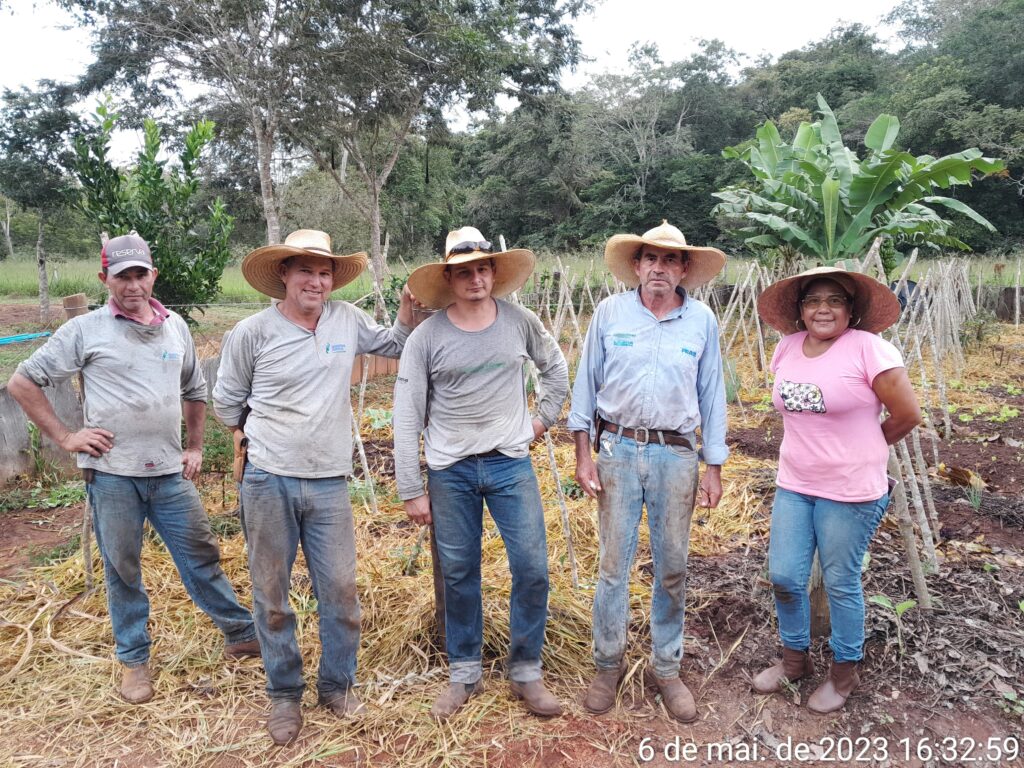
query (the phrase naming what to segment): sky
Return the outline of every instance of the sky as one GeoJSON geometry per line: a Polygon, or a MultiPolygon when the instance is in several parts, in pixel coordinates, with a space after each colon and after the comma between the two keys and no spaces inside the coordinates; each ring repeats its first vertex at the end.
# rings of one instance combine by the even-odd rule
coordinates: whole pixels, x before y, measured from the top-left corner
{"type": "MultiPolygon", "coordinates": [[[[725,2],[690,2],[686,0],[595,0],[596,9],[591,15],[578,19],[574,25],[585,55],[592,60],[563,76],[563,85],[571,90],[581,87],[592,74],[623,70],[632,43],[656,43],[665,62],[685,59],[695,50],[697,40],[717,38],[751,59],[766,53],[774,57],[824,38],[837,24],[859,22],[875,28],[884,40],[889,33],[878,23],[900,0],[859,0],[855,3],[831,3],[820,0],[729,0],[725,2]]],[[[88,30],[67,28],[72,22],[68,15],[45,0],[0,0],[0,89],[31,85],[41,79],[66,80],[79,76],[91,58],[88,30]]],[[[466,120],[456,110],[452,121],[458,129],[466,120]]]]}

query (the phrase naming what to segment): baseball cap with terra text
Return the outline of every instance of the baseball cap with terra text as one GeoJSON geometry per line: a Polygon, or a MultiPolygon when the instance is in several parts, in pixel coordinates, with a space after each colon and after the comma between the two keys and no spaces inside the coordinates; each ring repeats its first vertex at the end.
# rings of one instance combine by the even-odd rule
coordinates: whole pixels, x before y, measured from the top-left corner
{"type": "Polygon", "coordinates": [[[140,267],[151,270],[153,269],[153,262],[148,244],[137,233],[132,233],[112,238],[104,244],[101,255],[102,266],[109,275],[115,275],[131,267],[140,267]]]}

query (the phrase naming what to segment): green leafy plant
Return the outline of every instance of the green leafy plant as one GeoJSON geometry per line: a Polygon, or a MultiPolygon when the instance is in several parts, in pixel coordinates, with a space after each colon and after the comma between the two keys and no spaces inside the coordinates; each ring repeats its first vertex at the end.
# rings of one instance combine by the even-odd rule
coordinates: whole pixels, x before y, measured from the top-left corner
{"type": "Polygon", "coordinates": [[[1004,423],[1019,416],[1019,411],[1017,408],[1003,404],[1000,409],[999,413],[992,416],[987,420],[993,422],[1004,423]]]}
{"type": "Polygon", "coordinates": [[[86,494],[84,482],[80,481],[73,481],[63,484],[46,487],[39,481],[30,493],[35,506],[43,508],[55,508],[71,506],[85,500],[86,494]]]}
{"type": "Polygon", "coordinates": [[[1000,707],[1005,714],[1018,717],[1024,718],[1024,699],[1012,691],[1003,691],[999,703],[1000,707]]]}
{"type": "Polygon", "coordinates": [[[913,599],[909,599],[896,604],[887,596],[883,594],[879,594],[868,597],[868,602],[884,607],[892,614],[897,630],[897,637],[901,656],[905,650],[903,639],[902,616],[909,610],[917,606],[917,601],[913,599]]]}
{"type": "Polygon", "coordinates": [[[757,129],[755,141],[723,150],[723,156],[741,161],[754,178],[743,184],[731,185],[713,195],[721,201],[712,211],[719,219],[744,223],[734,232],[755,249],[778,249],[784,259],[795,261],[797,256],[809,256],[829,265],[847,257],[860,257],[876,237],[891,238],[894,245],[969,248],[951,233],[951,222],[936,213],[936,205],[961,213],[990,231],[995,231],[990,222],[958,199],[931,194],[936,190],[971,184],[974,174],[988,175],[1005,169],[1001,161],[984,157],[976,147],[938,158],[928,155],[916,156],[894,147],[901,124],[895,116],[882,114],[870,125],[864,140],[868,153],[862,160],[844,143],[834,114],[824,98],[818,94],[820,121],[800,124],[791,143],[784,143],[774,123],[769,120],[757,129]]]}
{"type": "Polygon", "coordinates": [[[970,505],[974,511],[978,511],[982,503],[983,491],[980,486],[974,484],[966,486],[966,497],[970,505]]]}
{"type": "Polygon", "coordinates": [[[203,149],[214,139],[214,123],[204,120],[195,124],[184,137],[184,148],[173,166],[163,159],[160,132],[155,120],[144,120],[144,145],[133,166],[125,172],[114,167],[108,158],[109,147],[118,116],[103,104],[97,109],[97,124],[94,131],[76,138],[74,169],[82,188],[81,207],[92,220],[112,237],[135,230],[148,242],[159,276],[153,293],[165,304],[172,306],[191,323],[193,313],[217,297],[221,275],[232,255],[227,244],[235,223],[220,198],[204,209],[199,198],[200,164],[203,149]]]}
{"type": "Polygon", "coordinates": [[[376,430],[386,428],[391,426],[392,422],[393,412],[389,409],[367,408],[364,413],[370,423],[371,429],[376,430]]]}

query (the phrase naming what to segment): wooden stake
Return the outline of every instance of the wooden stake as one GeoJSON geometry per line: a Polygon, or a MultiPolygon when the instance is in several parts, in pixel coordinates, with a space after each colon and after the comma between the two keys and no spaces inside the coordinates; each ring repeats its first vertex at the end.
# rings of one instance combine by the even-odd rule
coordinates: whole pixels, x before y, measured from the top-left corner
{"type": "Polygon", "coordinates": [[[892,494],[894,508],[897,516],[897,520],[903,540],[908,563],[919,604],[922,609],[928,610],[932,609],[932,600],[925,579],[917,547],[917,543],[907,501],[906,492],[902,482],[900,469],[894,448],[890,445],[890,454],[888,464],[888,470],[891,475],[898,480],[892,494]]]}

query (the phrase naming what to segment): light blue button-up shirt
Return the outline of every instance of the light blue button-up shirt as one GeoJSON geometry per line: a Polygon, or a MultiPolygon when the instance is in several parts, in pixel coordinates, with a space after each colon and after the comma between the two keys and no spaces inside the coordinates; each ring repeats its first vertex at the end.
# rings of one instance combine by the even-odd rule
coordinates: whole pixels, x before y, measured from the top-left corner
{"type": "Polygon", "coordinates": [[[703,460],[710,465],[722,465],[730,453],[726,444],[726,398],[717,319],[708,306],[678,289],[685,302],[659,320],[642,303],[637,289],[611,296],[599,303],[587,332],[573,390],[568,426],[571,431],[588,431],[595,441],[594,411],[606,420],[625,427],[672,430],[687,434],[701,427],[703,460]]]}

